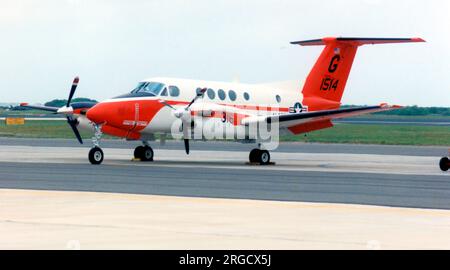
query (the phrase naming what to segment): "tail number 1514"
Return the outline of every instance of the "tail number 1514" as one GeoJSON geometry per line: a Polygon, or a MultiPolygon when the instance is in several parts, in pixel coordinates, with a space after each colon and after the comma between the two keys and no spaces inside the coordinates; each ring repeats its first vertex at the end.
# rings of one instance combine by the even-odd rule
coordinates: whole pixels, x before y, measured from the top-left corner
{"type": "Polygon", "coordinates": [[[327,91],[333,90],[336,91],[337,89],[339,80],[337,80],[330,78],[323,78],[321,83],[320,90],[327,91]]]}

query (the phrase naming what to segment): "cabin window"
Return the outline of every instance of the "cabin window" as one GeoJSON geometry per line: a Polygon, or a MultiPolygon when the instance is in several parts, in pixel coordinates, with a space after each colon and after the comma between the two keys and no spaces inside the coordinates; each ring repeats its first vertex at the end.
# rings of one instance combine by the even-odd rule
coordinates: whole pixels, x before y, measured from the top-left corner
{"type": "Polygon", "coordinates": [[[218,92],[218,96],[221,100],[225,100],[226,96],[225,91],[221,89],[219,89],[218,92]]]}
{"type": "Polygon", "coordinates": [[[228,95],[231,101],[235,101],[237,97],[236,94],[236,92],[232,90],[229,90],[228,93],[228,95]]]}
{"type": "Polygon", "coordinates": [[[281,97],[278,95],[276,95],[276,99],[277,103],[280,103],[281,101],[281,97]]]}
{"type": "Polygon", "coordinates": [[[246,101],[247,99],[247,102],[250,98],[249,94],[246,92],[244,92],[243,96],[246,101]]]}
{"type": "Polygon", "coordinates": [[[179,88],[176,86],[169,86],[169,92],[170,96],[175,97],[179,96],[180,92],[179,88]]]}
{"type": "Polygon", "coordinates": [[[197,89],[196,87],[196,95],[201,95],[201,92],[203,88],[198,87],[197,89]]]}
{"type": "Polygon", "coordinates": [[[213,100],[215,97],[215,93],[213,89],[209,88],[207,90],[207,94],[209,98],[209,99],[213,100]]]}

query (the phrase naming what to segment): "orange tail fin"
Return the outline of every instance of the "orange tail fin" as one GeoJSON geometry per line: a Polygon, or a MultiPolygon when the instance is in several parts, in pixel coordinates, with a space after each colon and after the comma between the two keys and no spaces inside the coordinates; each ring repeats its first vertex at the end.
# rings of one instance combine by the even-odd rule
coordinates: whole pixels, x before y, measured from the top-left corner
{"type": "Polygon", "coordinates": [[[324,49],[307,77],[302,91],[303,95],[303,104],[307,106],[310,111],[330,109],[336,109],[340,107],[340,102],[344,92],[345,87],[358,47],[365,44],[403,43],[410,42],[424,42],[424,40],[419,38],[342,38],[328,37],[321,39],[292,42],[290,44],[297,44],[303,46],[326,45],[324,49]]]}

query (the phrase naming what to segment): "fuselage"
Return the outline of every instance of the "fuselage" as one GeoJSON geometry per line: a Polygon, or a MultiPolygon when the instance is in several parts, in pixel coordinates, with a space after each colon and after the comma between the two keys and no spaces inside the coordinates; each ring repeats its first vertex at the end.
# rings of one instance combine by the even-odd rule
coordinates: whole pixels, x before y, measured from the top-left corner
{"type": "Polygon", "coordinates": [[[307,111],[302,104],[301,86],[293,87],[286,87],[286,84],[248,84],[168,78],[151,78],[139,82],[137,87],[130,92],[98,103],[87,111],[87,119],[79,119],[80,126],[90,128],[93,123],[101,125],[104,133],[133,140],[143,140],[155,134],[172,134],[177,128],[177,119],[174,115],[173,110],[160,101],[164,101],[175,108],[183,108],[189,103],[199,90],[203,88],[207,89],[203,96],[191,106],[193,122],[197,124],[201,120],[202,126],[207,127],[202,130],[203,136],[197,139],[213,138],[240,139],[245,138],[252,139],[255,135],[249,134],[242,122],[244,118],[295,112],[307,111]],[[216,127],[211,129],[211,125],[216,127]]]}

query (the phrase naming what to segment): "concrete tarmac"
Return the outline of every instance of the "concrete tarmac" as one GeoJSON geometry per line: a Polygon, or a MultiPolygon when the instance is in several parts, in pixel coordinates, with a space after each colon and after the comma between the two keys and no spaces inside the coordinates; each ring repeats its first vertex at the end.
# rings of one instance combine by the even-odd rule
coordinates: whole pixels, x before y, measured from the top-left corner
{"type": "Polygon", "coordinates": [[[450,249],[450,216],[448,210],[440,210],[401,208],[344,204],[311,203],[231,199],[221,199],[106,193],[62,191],[44,191],[0,189],[0,249],[216,249],[414,249],[450,249]]]}
{"type": "MultiPolygon", "coordinates": [[[[332,153],[319,153],[272,152],[272,159],[277,165],[261,166],[253,166],[245,164],[248,159],[248,152],[238,151],[216,151],[193,150],[188,157],[183,150],[155,149],[155,162],[131,161],[133,149],[117,148],[103,148],[105,155],[104,163],[99,166],[92,166],[87,159],[89,148],[70,147],[12,146],[3,145],[1,150],[0,163],[0,188],[106,192],[197,197],[231,198],[288,201],[325,202],[427,208],[450,209],[450,174],[441,172],[438,167],[439,156],[420,156],[332,153]]],[[[224,146],[213,142],[213,146],[224,146]]],[[[350,149],[360,146],[349,145],[350,149]]]]}
{"type": "Polygon", "coordinates": [[[238,249],[391,249],[450,248],[450,174],[441,172],[437,165],[439,158],[447,153],[446,147],[421,147],[286,143],[271,155],[277,165],[261,166],[245,165],[251,145],[224,143],[193,143],[191,154],[187,157],[180,142],[169,142],[163,148],[154,143],[155,162],[132,161],[131,156],[136,142],[107,141],[102,143],[105,156],[104,164],[91,166],[86,158],[90,147],[80,147],[70,140],[0,139],[0,249],[95,248],[238,249]]]}
{"type": "MultiPolygon", "coordinates": [[[[414,146],[355,144],[337,144],[331,143],[327,144],[319,143],[285,142],[280,144],[274,152],[297,153],[305,153],[354,154],[398,155],[405,156],[442,156],[448,153],[450,147],[440,146],[414,146]]],[[[74,147],[89,148],[91,144],[90,140],[84,140],[86,144],[79,144],[75,138],[71,139],[56,139],[16,138],[0,137],[0,146],[28,146],[51,147],[74,147]]],[[[255,144],[247,144],[231,142],[215,141],[210,141],[206,142],[200,141],[192,141],[190,145],[192,151],[204,150],[205,151],[242,151],[246,152],[255,147],[255,144]]],[[[112,148],[133,149],[141,143],[138,141],[129,141],[114,139],[102,139],[101,144],[101,148],[112,148]]],[[[149,142],[154,149],[167,150],[180,150],[184,149],[183,141],[169,140],[162,146],[159,141],[149,142]]]]}

